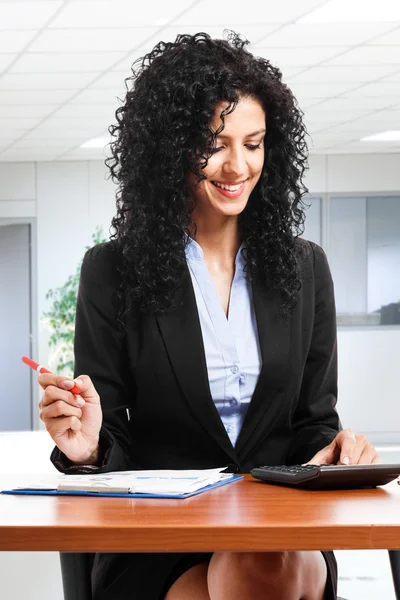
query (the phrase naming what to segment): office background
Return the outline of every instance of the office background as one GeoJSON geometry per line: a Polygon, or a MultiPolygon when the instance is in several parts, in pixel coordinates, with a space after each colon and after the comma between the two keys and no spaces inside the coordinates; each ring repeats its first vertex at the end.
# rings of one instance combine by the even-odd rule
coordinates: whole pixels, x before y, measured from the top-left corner
{"type": "MultiPolygon", "coordinates": [[[[395,312],[400,296],[400,22],[399,0],[302,0],[260,1],[217,3],[210,0],[151,1],[137,6],[125,0],[0,0],[0,380],[12,382],[12,403],[8,391],[0,396],[0,433],[0,473],[10,467],[4,457],[19,448],[14,432],[43,428],[38,416],[39,391],[33,373],[19,361],[24,353],[51,367],[50,330],[43,316],[51,304],[46,292],[62,285],[75,270],[97,226],[107,235],[114,209],[115,187],[103,162],[107,154],[107,127],[114,122],[114,112],[124,94],[124,81],[134,60],[148,51],[160,40],[173,41],[176,34],[203,31],[221,37],[225,27],[241,33],[253,42],[249,50],[268,59],[281,68],[284,80],[293,91],[303,111],[310,136],[310,168],[305,181],[310,191],[305,236],[322,245],[327,252],[335,284],[338,318],[339,368],[339,409],[344,425],[366,434],[400,463],[399,367],[400,329],[395,312]],[[377,139],[360,141],[372,135],[377,139]]],[[[0,570],[9,598],[60,600],[61,592],[56,555],[40,556],[0,554],[0,570]],[[18,579],[18,571],[23,568],[29,574],[30,584],[18,579]]],[[[363,553],[363,567],[354,562],[347,581],[342,580],[342,593],[350,598],[393,598],[388,573],[378,582],[369,581],[369,592],[360,587],[382,558],[380,554],[363,553]]],[[[49,443],[37,435],[37,455],[43,471],[49,443]]],[[[25,446],[16,461],[22,470],[27,452],[25,446]]]]}

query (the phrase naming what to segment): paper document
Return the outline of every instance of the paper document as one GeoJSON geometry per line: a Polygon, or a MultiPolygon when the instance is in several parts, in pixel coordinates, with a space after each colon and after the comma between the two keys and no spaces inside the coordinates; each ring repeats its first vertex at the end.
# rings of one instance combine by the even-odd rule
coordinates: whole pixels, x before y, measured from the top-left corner
{"type": "Polygon", "coordinates": [[[34,490],[46,490],[67,491],[117,493],[133,494],[176,495],[189,494],[206,487],[233,478],[232,473],[221,473],[226,467],[212,469],[200,470],[157,470],[125,471],[88,475],[58,475],[41,479],[35,482],[27,482],[15,487],[15,489],[34,490]]]}

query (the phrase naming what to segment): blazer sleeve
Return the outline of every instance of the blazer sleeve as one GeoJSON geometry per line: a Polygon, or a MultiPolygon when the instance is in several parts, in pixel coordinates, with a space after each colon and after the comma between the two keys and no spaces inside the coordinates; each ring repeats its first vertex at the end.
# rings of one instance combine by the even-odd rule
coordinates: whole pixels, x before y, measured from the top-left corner
{"type": "Polygon", "coordinates": [[[87,251],[82,264],[76,310],[74,349],[75,359],[74,377],[85,374],[90,376],[99,395],[103,414],[103,421],[100,433],[100,457],[97,465],[75,465],[55,446],[50,459],[59,471],[69,473],[85,473],[132,469],[128,408],[132,406],[134,399],[134,382],[130,380],[127,354],[124,350],[124,335],[118,334],[117,330],[115,293],[118,285],[118,276],[116,258],[116,252],[109,242],[94,247],[87,251]]]}
{"type": "Polygon", "coordinates": [[[303,373],[298,402],[292,420],[292,440],[288,460],[289,464],[301,464],[308,461],[317,452],[332,441],[342,427],[335,408],[337,400],[337,347],[336,314],[333,283],[326,255],[322,248],[312,242],[315,285],[315,308],[314,321],[311,341],[303,373]]]}

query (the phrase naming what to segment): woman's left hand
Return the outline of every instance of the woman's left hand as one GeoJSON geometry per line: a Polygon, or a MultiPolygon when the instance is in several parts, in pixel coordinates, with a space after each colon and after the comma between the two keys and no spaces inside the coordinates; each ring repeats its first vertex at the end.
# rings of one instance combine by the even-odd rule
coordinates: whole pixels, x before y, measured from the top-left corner
{"type": "Polygon", "coordinates": [[[331,443],[315,454],[313,458],[309,460],[307,464],[332,464],[345,465],[368,464],[376,464],[382,462],[374,446],[370,443],[365,435],[355,433],[349,429],[345,429],[340,431],[331,443]]]}

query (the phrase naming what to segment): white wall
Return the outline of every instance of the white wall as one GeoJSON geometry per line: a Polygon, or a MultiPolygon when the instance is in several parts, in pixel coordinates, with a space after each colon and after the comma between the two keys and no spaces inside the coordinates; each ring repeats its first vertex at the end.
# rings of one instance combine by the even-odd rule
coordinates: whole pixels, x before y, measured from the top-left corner
{"type": "Polygon", "coordinates": [[[344,427],[349,427],[356,431],[365,433],[376,444],[400,444],[400,414],[399,401],[400,379],[399,359],[400,339],[400,327],[384,329],[377,327],[365,328],[343,328],[338,331],[339,377],[338,410],[344,427]]]}
{"type": "MultiPolygon", "coordinates": [[[[85,245],[91,245],[91,234],[99,224],[107,235],[115,207],[115,187],[111,180],[105,180],[109,172],[101,161],[76,162],[0,163],[0,217],[37,217],[37,305],[36,324],[39,328],[39,317],[48,306],[45,296],[49,288],[60,286],[75,269],[83,254],[85,245]]],[[[393,419],[394,415],[399,415],[396,395],[399,388],[399,371],[394,361],[400,347],[400,327],[339,330],[339,408],[344,424],[358,430],[369,432],[373,441],[383,443],[386,439],[388,443],[400,441],[400,419],[393,419]]],[[[399,155],[381,155],[311,156],[306,182],[312,194],[317,196],[326,192],[392,192],[395,196],[400,190],[399,155]]],[[[39,329],[38,359],[43,364],[48,364],[47,332],[39,329]]]]}

